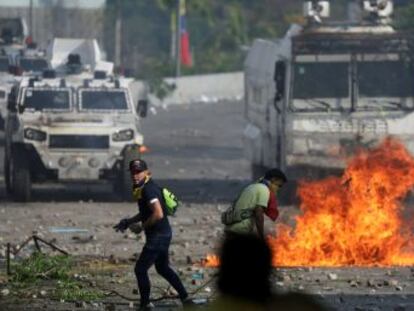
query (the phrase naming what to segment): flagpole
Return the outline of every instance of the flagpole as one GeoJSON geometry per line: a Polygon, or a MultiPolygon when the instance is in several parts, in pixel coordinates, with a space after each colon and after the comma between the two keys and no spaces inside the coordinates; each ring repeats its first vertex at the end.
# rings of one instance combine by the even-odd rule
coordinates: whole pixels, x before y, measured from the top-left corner
{"type": "Polygon", "coordinates": [[[182,28],[181,21],[181,0],[177,0],[177,15],[176,13],[177,19],[177,25],[176,44],[176,78],[180,77],[181,75],[181,26],[182,28]]]}
{"type": "Polygon", "coordinates": [[[172,10],[170,23],[171,27],[171,47],[170,52],[171,56],[171,60],[175,65],[176,58],[176,54],[177,50],[176,46],[177,42],[176,36],[177,38],[177,16],[175,8],[175,6],[173,10],[172,10]]]}

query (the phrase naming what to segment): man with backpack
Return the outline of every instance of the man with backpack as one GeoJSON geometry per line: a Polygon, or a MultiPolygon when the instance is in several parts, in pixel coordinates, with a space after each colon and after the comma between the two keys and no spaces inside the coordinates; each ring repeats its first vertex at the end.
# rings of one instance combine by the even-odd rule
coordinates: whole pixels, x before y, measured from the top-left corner
{"type": "Polygon", "coordinates": [[[287,181],[285,174],[278,168],[267,170],[263,178],[256,182],[251,184],[244,188],[232,206],[222,213],[222,222],[225,226],[225,230],[226,234],[255,234],[264,239],[264,215],[266,215],[274,221],[278,218],[278,213],[276,195],[278,191],[287,181]]]}
{"type": "Polygon", "coordinates": [[[146,162],[140,159],[136,159],[129,163],[129,168],[133,182],[133,195],[138,203],[139,213],[131,218],[123,218],[113,229],[123,232],[129,228],[134,232],[138,234],[144,230],[146,237],[146,241],[135,267],[135,273],[141,298],[140,303],[140,310],[148,310],[154,306],[150,303],[150,281],[148,275],[149,268],[154,264],[157,273],[167,280],[176,291],[184,305],[188,305],[193,302],[188,298],[188,294],[179,277],[169,265],[169,248],[172,237],[172,232],[167,215],[169,214],[164,192],[153,180],[147,166],[146,162]]]}

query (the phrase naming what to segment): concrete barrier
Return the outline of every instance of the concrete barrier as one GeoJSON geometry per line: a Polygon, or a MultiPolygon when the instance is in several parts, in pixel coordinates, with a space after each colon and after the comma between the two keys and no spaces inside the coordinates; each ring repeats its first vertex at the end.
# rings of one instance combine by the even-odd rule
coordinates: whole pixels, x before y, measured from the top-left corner
{"type": "Polygon", "coordinates": [[[242,100],[244,93],[244,74],[241,72],[234,72],[232,73],[227,73],[203,75],[187,76],[176,78],[167,78],[163,81],[171,85],[175,85],[175,90],[167,97],[161,101],[153,95],[150,95],[151,104],[158,105],[181,104],[186,104],[202,102],[216,102],[224,100],[242,100]]]}

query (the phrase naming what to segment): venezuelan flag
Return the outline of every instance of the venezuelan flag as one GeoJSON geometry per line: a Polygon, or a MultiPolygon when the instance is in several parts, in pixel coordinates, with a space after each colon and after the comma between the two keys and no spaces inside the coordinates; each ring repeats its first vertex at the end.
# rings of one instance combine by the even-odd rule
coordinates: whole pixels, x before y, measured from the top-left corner
{"type": "Polygon", "coordinates": [[[180,32],[180,55],[181,63],[187,67],[191,67],[192,65],[192,58],[190,48],[190,41],[189,34],[187,30],[186,19],[186,5],[185,0],[179,0],[179,4],[180,32]]]}

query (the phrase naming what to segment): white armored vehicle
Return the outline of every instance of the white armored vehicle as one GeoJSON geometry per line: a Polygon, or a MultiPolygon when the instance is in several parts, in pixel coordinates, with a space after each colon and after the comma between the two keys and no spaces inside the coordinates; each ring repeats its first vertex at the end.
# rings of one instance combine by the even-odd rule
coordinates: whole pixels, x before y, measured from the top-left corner
{"type": "Polygon", "coordinates": [[[368,16],[359,23],[353,24],[324,23],[324,18],[329,16],[329,1],[310,1],[305,3],[304,9],[309,21],[306,27],[292,26],[284,38],[274,41],[257,39],[254,43],[245,62],[245,112],[248,123],[244,133],[245,148],[252,165],[254,175],[258,175],[266,168],[276,166],[286,170],[292,179],[302,178],[322,172],[337,171],[344,167],[346,158],[360,147],[372,147],[389,135],[395,136],[405,143],[409,150],[414,154],[414,35],[398,32],[388,23],[393,7],[392,1],[364,1],[361,9],[368,16]]]}
{"type": "Polygon", "coordinates": [[[13,77],[15,65],[13,53],[14,55],[17,50],[23,47],[28,35],[28,28],[23,18],[0,18],[0,129],[3,129],[4,123],[4,119],[6,112],[6,95],[10,90],[12,82],[14,82],[14,77],[13,77]]]}
{"type": "Polygon", "coordinates": [[[29,33],[28,28],[24,19],[17,17],[12,18],[0,18],[0,46],[4,46],[23,45],[29,43],[28,41],[32,41],[28,34],[29,33]]]}
{"type": "Polygon", "coordinates": [[[49,66],[45,56],[43,52],[37,49],[36,45],[28,34],[28,30],[24,19],[20,18],[0,18],[0,129],[3,129],[5,116],[7,112],[6,106],[6,98],[5,94],[9,93],[12,86],[23,74],[27,74],[40,73],[49,66]]]}
{"type": "Polygon", "coordinates": [[[32,184],[49,181],[58,182],[86,182],[109,181],[127,198],[130,194],[130,179],[127,165],[132,158],[139,157],[143,139],[140,129],[140,117],[145,116],[147,107],[145,86],[140,92],[136,90],[136,82],[132,79],[112,76],[113,63],[102,62],[99,49],[95,40],[81,40],[57,39],[49,49],[50,62],[55,70],[47,70],[42,76],[23,77],[21,81],[12,88],[8,100],[8,115],[6,121],[5,175],[7,190],[17,201],[30,201],[32,184]]]}

